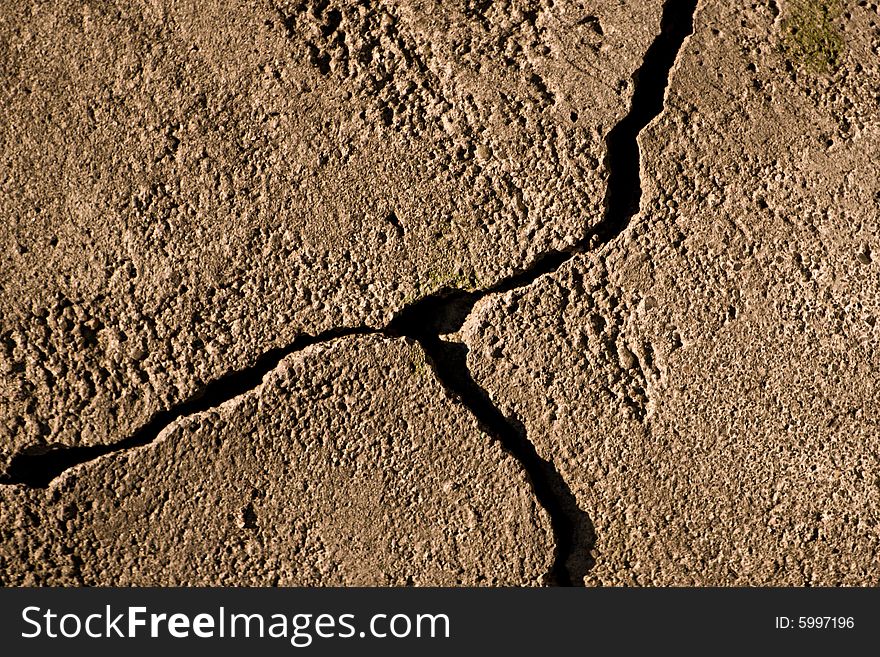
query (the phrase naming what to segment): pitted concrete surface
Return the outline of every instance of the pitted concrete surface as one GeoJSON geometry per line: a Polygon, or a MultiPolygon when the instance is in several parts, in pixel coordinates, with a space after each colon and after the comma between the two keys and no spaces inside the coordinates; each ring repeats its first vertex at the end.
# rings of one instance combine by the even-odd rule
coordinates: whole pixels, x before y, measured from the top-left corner
{"type": "Polygon", "coordinates": [[[880,288],[880,10],[874,1],[786,0],[746,3],[610,0],[518,2],[100,2],[14,3],[0,10],[0,453],[0,582],[5,584],[730,585],[875,585],[880,583],[880,395],[877,391],[880,288]]]}

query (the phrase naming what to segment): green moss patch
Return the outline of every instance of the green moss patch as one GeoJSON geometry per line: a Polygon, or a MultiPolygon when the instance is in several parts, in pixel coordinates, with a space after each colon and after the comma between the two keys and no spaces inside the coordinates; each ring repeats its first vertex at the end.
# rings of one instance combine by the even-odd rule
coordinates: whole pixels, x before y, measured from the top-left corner
{"type": "Polygon", "coordinates": [[[790,0],[786,3],[787,11],[782,23],[784,32],[783,43],[787,56],[812,71],[818,73],[827,73],[837,68],[841,61],[844,45],[843,33],[839,20],[843,12],[843,4],[841,0],[790,0]]]}

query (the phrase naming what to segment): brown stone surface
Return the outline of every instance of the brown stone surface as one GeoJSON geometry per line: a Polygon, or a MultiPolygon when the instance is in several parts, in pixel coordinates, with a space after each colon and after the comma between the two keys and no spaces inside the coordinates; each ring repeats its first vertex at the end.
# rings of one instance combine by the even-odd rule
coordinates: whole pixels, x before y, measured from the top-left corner
{"type": "Polygon", "coordinates": [[[691,0],[543,0],[539,2],[171,1],[97,0],[92,2],[8,3],[0,8],[0,522],[0,583],[11,584],[880,585],[880,97],[880,9],[877,2],[818,0],[723,3],[691,0]]]}

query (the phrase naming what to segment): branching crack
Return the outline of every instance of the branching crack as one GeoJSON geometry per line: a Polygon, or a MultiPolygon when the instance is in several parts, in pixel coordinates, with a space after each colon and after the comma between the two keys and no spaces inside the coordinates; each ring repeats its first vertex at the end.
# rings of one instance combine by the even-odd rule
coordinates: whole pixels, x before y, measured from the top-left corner
{"type": "Polygon", "coordinates": [[[316,336],[300,336],[290,345],[265,352],[254,365],[207,384],[199,394],[173,408],[156,414],[149,423],[127,438],[111,445],[82,447],[55,446],[36,453],[32,450],[14,456],[0,484],[18,484],[43,489],[65,470],[107,454],[145,445],[155,440],[166,427],[181,418],[210,409],[258,387],[266,374],[276,368],[284,357],[311,345],[347,336],[378,334],[415,339],[425,350],[441,383],[458,397],[495,438],[520,462],[530,479],[537,499],[550,516],[558,549],[550,575],[551,584],[580,586],[592,563],[591,551],[596,537],[589,516],[579,508],[570,488],[552,463],[541,457],[519,421],[504,416],[473,378],[466,364],[467,346],[442,341],[439,336],[459,330],[477,302],[487,296],[526,287],[545,274],[553,273],[576,255],[603,246],[620,235],[638,211],[641,199],[639,134],[662,110],[670,72],[686,36],[692,33],[697,0],[668,0],[663,7],[660,31],[633,77],[635,85],[629,113],[606,136],[606,164],[609,172],[603,219],[580,240],[566,249],[548,251],[524,269],[481,291],[444,290],[403,307],[386,327],[379,329],[360,327],[332,329],[316,336]]]}

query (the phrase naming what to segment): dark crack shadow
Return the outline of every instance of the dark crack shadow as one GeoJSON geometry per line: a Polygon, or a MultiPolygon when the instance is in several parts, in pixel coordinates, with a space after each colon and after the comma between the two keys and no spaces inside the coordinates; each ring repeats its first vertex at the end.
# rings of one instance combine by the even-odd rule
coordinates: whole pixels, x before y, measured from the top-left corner
{"type": "Polygon", "coordinates": [[[515,458],[525,470],[537,501],[549,514],[556,545],[556,555],[549,576],[549,583],[562,586],[582,586],[584,577],[594,563],[591,555],[596,537],[592,522],[586,512],[579,508],[574,494],[553,463],[541,457],[533,443],[528,440],[525,428],[520,421],[506,417],[492,402],[487,392],[474,380],[466,363],[468,349],[465,344],[445,342],[435,335],[413,336],[426,352],[430,363],[442,384],[468,408],[491,436],[500,442],[503,448],[515,458]]]}
{"type": "Polygon", "coordinates": [[[692,33],[697,0],[668,0],[663,7],[661,18],[661,30],[648,49],[641,65],[632,76],[634,87],[629,113],[611,129],[606,137],[606,164],[609,174],[604,202],[605,214],[595,232],[599,243],[608,243],[618,236],[628,226],[631,219],[639,210],[642,192],[640,167],[641,163],[638,134],[663,111],[670,73],[686,37],[692,33]]]}

